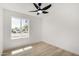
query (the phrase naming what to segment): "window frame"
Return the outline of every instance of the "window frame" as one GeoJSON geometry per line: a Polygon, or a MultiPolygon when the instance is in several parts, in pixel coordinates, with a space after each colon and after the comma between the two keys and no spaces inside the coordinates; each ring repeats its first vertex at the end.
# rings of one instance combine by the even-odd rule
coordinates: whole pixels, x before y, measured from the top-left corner
{"type": "MultiPolygon", "coordinates": [[[[29,26],[30,26],[30,20],[28,18],[25,17],[16,17],[16,16],[11,16],[11,38],[12,40],[15,40],[15,39],[23,39],[26,38],[29,39],[29,26]],[[16,38],[12,38],[12,17],[19,18],[20,21],[20,29],[22,27],[22,20],[25,19],[28,21],[28,33],[24,33],[28,35],[27,37],[22,37],[21,35],[22,35],[22,32],[20,33],[20,36],[16,37],[16,38]],[[20,36],[21,36],[21,37],[20,36]],[[20,37],[20,38],[19,38],[20,37]]],[[[17,20],[18,20],[18,19],[17,20]]],[[[16,33],[15,33],[16,34],[16,33]]]]}

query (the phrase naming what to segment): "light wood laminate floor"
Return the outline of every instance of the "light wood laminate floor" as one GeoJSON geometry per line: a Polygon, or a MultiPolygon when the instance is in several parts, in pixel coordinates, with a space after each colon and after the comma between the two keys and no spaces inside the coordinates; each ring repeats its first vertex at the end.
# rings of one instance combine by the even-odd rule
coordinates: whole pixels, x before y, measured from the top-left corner
{"type": "MultiPolygon", "coordinates": [[[[70,52],[57,47],[51,45],[44,42],[37,42],[39,43],[31,44],[31,45],[33,48],[27,51],[24,51],[14,55],[13,56],[79,56],[75,54],[70,52]]],[[[4,51],[3,55],[8,56],[12,56],[12,54],[10,53],[14,50],[10,50],[8,51],[4,51]]],[[[25,48],[23,47],[22,47],[20,48],[25,48]]]]}

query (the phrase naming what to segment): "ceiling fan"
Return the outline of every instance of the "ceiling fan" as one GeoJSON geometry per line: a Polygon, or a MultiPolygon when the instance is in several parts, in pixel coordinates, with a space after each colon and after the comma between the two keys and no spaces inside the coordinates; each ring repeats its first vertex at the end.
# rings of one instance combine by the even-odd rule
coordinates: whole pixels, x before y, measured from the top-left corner
{"type": "Polygon", "coordinates": [[[42,14],[40,13],[47,14],[49,12],[45,11],[51,7],[51,4],[48,5],[43,8],[41,8],[42,4],[43,3],[36,3],[38,4],[34,3],[33,4],[37,10],[33,11],[29,11],[32,12],[37,12],[37,15],[42,14]]]}

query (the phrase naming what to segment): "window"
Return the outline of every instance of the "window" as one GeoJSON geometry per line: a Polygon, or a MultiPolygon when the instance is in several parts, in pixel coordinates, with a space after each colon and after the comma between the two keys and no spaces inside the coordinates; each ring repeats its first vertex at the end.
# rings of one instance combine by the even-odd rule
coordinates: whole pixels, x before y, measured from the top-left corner
{"type": "Polygon", "coordinates": [[[11,17],[11,25],[12,23],[11,28],[11,39],[15,39],[24,38],[29,38],[29,20],[25,18],[13,17],[11,17]]]}

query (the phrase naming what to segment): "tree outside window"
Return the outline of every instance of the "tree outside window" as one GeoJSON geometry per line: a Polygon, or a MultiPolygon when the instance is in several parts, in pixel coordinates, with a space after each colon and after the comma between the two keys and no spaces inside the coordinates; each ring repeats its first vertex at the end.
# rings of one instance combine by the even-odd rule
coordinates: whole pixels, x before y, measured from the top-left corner
{"type": "Polygon", "coordinates": [[[29,36],[29,20],[28,20],[24,18],[11,17],[11,24],[12,22],[11,31],[11,38],[14,39],[24,38],[28,38],[29,36]]]}

